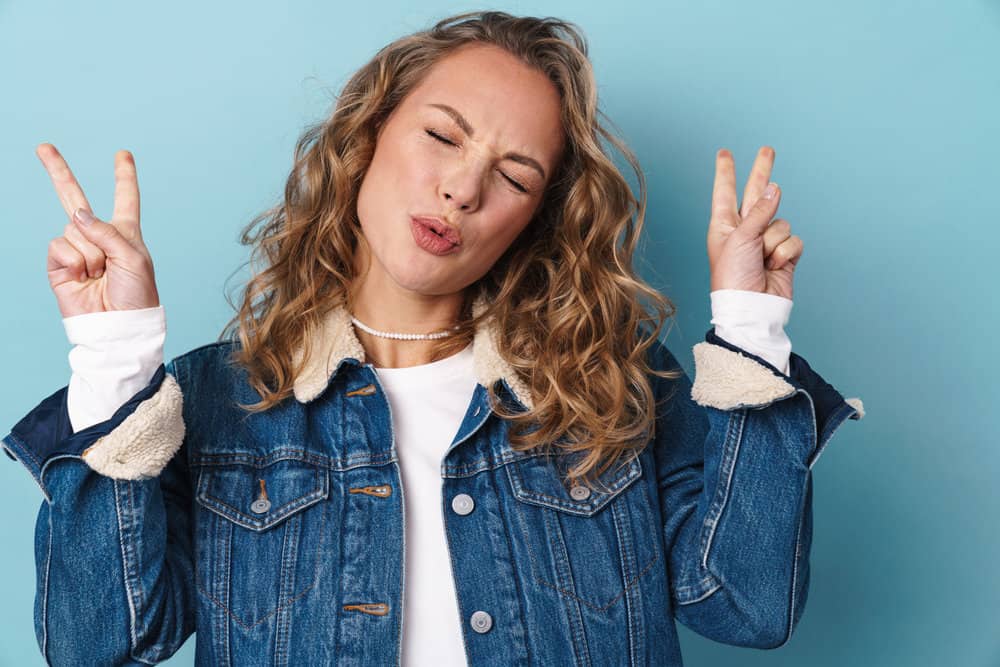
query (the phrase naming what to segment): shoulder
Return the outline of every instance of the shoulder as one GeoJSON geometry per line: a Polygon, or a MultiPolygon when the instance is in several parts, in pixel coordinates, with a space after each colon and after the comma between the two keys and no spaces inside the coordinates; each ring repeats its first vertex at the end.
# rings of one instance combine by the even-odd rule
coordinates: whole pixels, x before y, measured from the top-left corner
{"type": "Polygon", "coordinates": [[[172,358],[166,364],[166,371],[176,377],[178,381],[185,380],[192,376],[196,376],[206,371],[216,370],[223,366],[232,365],[231,358],[233,354],[238,348],[238,343],[231,341],[217,341],[196,347],[172,358]]]}
{"type": "Polygon", "coordinates": [[[172,358],[165,366],[166,372],[173,375],[183,394],[186,414],[196,411],[216,410],[239,403],[250,404],[260,400],[260,395],[249,385],[247,370],[235,362],[234,355],[240,349],[238,341],[217,341],[194,348],[172,358]]]}

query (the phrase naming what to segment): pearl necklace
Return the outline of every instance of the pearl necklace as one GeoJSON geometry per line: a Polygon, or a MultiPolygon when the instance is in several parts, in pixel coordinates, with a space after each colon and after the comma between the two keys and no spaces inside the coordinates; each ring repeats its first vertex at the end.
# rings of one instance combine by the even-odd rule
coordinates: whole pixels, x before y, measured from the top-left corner
{"type": "MultiPolygon", "coordinates": [[[[384,332],[373,329],[352,316],[351,320],[353,324],[369,334],[380,337],[401,340],[426,340],[439,339],[451,335],[451,331],[444,331],[426,334],[400,333],[384,332]]],[[[452,328],[457,330],[457,326],[452,328]]]]}

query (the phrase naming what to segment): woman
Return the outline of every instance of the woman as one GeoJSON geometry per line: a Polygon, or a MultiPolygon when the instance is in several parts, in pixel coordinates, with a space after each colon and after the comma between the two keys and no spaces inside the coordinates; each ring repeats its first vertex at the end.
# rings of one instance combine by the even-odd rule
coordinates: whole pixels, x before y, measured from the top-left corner
{"type": "Polygon", "coordinates": [[[571,23],[488,12],[455,16],[385,47],[347,83],[332,115],[302,137],[282,203],[257,218],[243,236],[264,263],[248,285],[238,314],[218,341],[162,363],[164,324],[149,254],[141,240],[136,168],[129,152],[117,153],[115,207],[110,223],[97,220],[64,161],[50,144],[37,149],[72,221],[49,248],[49,275],[72,343],[73,378],[14,427],[3,446],[33,473],[44,493],[36,535],[39,584],[34,617],[40,648],[51,664],[155,663],[173,654],[195,630],[198,664],[682,664],[672,617],[718,641],[764,648],[786,643],[804,607],[811,533],[811,467],[837,427],[864,414],[857,398],[846,401],[791,350],[784,332],[802,242],[776,214],[781,192],[768,186],[774,151],[761,149],[738,211],[732,155],[719,151],[708,243],[715,328],[695,348],[694,385],[657,337],[673,305],[635,275],[631,264],[645,209],[644,179],[630,151],[600,125],[586,43],[571,23]],[[600,143],[603,137],[625,154],[640,181],[636,198],[600,143]]]}

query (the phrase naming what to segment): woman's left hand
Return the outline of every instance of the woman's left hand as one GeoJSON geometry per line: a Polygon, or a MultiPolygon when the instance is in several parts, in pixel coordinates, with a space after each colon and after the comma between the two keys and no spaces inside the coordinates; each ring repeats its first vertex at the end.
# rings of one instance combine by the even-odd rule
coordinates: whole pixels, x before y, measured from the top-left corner
{"type": "Polygon", "coordinates": [[[769,183],[775,155],[773,148],[766,146],[760,149],[745,187],[741,210],[737,208],[735,167],[732,153],[724,148],[717,152],[711,217],[707,237],[712,292],[718,289],[737,289],[761,292],[792,299],[794,271],[803,251],[803,243],[800,237],[791,234],[790,224],[784,219],[773,219],[779,206],[781,192],[775,183],[772,197],[765,192],[769,183]]]}

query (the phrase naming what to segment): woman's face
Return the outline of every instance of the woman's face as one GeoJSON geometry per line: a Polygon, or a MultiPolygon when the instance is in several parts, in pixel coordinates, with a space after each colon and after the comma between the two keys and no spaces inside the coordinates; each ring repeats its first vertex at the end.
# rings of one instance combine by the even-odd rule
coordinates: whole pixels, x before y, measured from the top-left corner
{"type": "MultiPolygon", "coordinates": [[[[425,295],[455,294],[484,275],[527,225],[542,202],[542,195],[560,159],[563,143],[558,90],[547,77],[496,46],[477,44],[464,46],[438,61],[386,120],[379,133],[373,158],[359,190],[357,212],[367,244],[359,244],[360,260],[372,259],[368,280],[384,289],[400,289],[425,295]],[[460,237],[460,243],[446,254],[436,254],[418,241],[424,234],[412,218],[437,217],[460,237]]],[[[435,236],[430,245],[450,247],[435,236]]]]}

